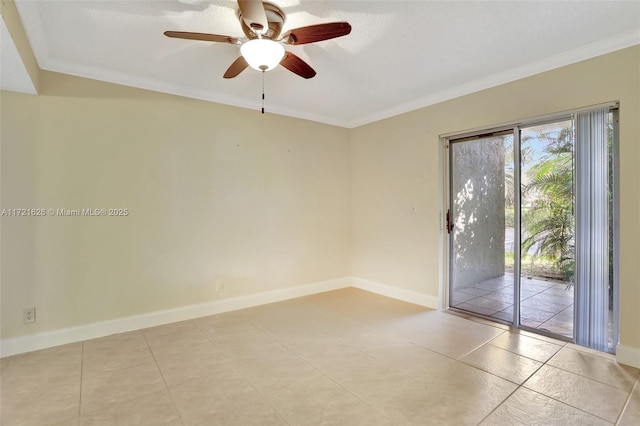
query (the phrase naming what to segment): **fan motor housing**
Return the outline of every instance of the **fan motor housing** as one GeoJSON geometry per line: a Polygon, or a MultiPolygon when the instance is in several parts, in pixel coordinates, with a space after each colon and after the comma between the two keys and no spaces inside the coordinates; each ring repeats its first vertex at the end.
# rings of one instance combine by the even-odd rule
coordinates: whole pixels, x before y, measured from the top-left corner
{"type": "MultiPolygon", "coordinates": [[[[263,2],[264,7],[268,22],[268,30],[260,37],[274,40],[276,40],[279,36],[286,20],[286,16],[282,10],[275,4],[268,2],[263,2]]],[[[237,13],[241,26],[242,30],[249,39],[254,39],[259,38],[259,35],[249,26],[245,22],[239,9],[237,13]]]]}

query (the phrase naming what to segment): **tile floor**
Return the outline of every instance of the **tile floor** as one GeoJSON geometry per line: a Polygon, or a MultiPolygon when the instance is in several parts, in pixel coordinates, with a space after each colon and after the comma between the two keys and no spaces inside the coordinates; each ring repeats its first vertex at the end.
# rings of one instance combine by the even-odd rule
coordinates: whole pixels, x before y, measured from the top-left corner
{"type": "MultiPolygon", "coordinates": [[[[521,323],[529,327],[546,331],[571,338],[573,334],[573,287],[568,287],[566,283],[523,277],[521,283],[521,323]]],[[[513,274],[505,274],[503,276],[467,286],[456,288],[452,295],[452,306],[460,309],[511,322],[513,315],[513,274]]]]}
{"type": "Polygon", "coordinates": [[[510,425],[522,424],[563,425],[640,425],[640,387],[638,370],[616,364],[611,356],[532,334],[512,332],[505,326],[441,311],[435,311],[355,289],[344,289],[274,304],[77,343],[2,359],[0,373],[2,426],[191,425],[510,425]]]}

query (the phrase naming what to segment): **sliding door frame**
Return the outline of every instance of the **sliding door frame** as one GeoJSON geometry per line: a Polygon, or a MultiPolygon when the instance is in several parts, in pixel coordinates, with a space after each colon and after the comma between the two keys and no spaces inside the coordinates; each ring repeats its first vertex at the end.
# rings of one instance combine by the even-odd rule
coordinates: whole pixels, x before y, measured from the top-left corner
{"type": "Polygon", "coordinates": [[[452,145],[493,137],[513,135],[514,187],[514,261],[514,308],[512,322],[495,318],[488,319],[492,321],[519,327],[519,307],[520,289],[520,244],[521,236],[519,231],[520,227],[520,169],[518,165],[520,161],[520,126],[512,124],[494,128],[443,137],[445,156],[446,184],[444,188],[444,210],[443,236],[447,253],[445,266],[447,281],[443,287],[446,292],[444,305],[446,309],[483,318],[488,318],[479,314],[467,311],[450,306],[451,278],[454,277],[453,270],[453,252],[454,248],[452,242],[453,238],[451,218],[454,211],[451,189],[454,170],[453,166],[452,145]]]}
{"type": "Polygon", "coordinates": [[[520,126],[514,126],[513,131],[513,157],[514,165],[513,169],[514,213],[514,279],[513,287],[514,291],[513,316],[513,326],[517,328],[521,327],[520,317],[521,283],[521,133],[520,126]]]}
{"type": "Polygon", "coordinates": [[[442,164],[441,233],[441,260],[440,287],[441,293],[440,304],[442,308],[510,325],[516,328],[564,341],[573,342],[575,339],[531,327],[522,325],[520,321],[521,267],[521,128],[547,124],[560,121],[573,120],[575,114],[601,106],[608,106],[613,113],[614,124],[613,163],[614,170],[613,177],[613,251],[614,289],[613,294],[614,314],[613,327],[614,349],[616,345],[619,331],[618,326],[619,302],[618,294],[619,254],[618,246],[619,242],[618,230],[619,226],[619,127],[618,123],[619,115],[619,102],[611,102],[603,104],[591,106],[525,120],[503,124],[492,128],[480,128],[464,132],[444,134],[440,136],[440,145],[442,164]],[[509,130],[513,132],[514,188],[514,298],[513,321],[511,322],[484,316],[450,307],[450,297],[453,262],[453,236],[450,231],[447,214],[453,211],[453,197],[451,193],[451,185],[453,174],[451,144],[503,134],[509,130]]]}

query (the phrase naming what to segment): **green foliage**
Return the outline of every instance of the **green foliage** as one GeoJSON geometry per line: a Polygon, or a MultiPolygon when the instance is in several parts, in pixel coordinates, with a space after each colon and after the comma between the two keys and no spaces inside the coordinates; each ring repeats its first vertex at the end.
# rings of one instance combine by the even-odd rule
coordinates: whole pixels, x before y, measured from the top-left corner
{"type": "MultiPolygon", "coordinates": [[[[522,225],[522,267],[529,262],[532,269],[537,265],[542,268],[549,267],[563,273],[566,281],[572,281],[574,272],[575,232],[574,199],[574,136],[572,127],[567,127],[556,133],[551,132],[547,133],[542,132],[532,137],[546,146],[537,162],[527,169],[523,181],[528,183],[522,187],[523,202],[521,215],[522,225]]],[[[613,122],[610,120],[608,129],[609,141],[609,193],[610,201],[609,250],[610,264],[613,265],[613,148],[613,122]]],[[[533,156],[523,140],[523,151],[522,156],[523,164],[528,163],[533,156]]],[[[513,222],[513,210],[509,202],[511,197],[507,194],[507,206],[505,213],[507,220],[513,222]]],[[[513,182],[513,168],[506,168],[506,182],[513,182]]],[[[513,253],[506,253],[506,264],[513,266],[513,253]]],[[[610,268],[610,283],[613,283],[613,268],[610,268]]],[[[505,159],[509,156],[506,148],[505,159]]]]}
{"type": "Polygon", "coordinates": [[[505,226],[508,227],[514,227],[514,208],[512,207],[506,207],[505,210],[505,226]]]}
{"type": "MultiPolygon", "coordinates": [[[[554,261],[544,256],[539,256],[527,254],[523,254],[521,262],[522,272],[524,274],[534,275],[540,271],[552,271],[556,269],[554,261]]],[[[514,253],[506,250],[505,255],[505,270],[513,271],[514,267],[514,253]]]]}
{"type": "Polygon", "coordinates": [[[530,200],[530,208],[522,214],[523,230],[523,239],[522,250],[525,254],[533,247],[535,256],[543,256],[551,261],[555,268],[564,272],[568,280],[573,274],[574,252],[574,237],[575,227],[573,210],[574,204],[573,149],[573,134],[571,128],[564,128],[557,137],[547,133],[538,134],[537,139],[545,141],[545,148],[540,160],[528,170],[528,184],[523,187],[523,198],[530,200]]]}

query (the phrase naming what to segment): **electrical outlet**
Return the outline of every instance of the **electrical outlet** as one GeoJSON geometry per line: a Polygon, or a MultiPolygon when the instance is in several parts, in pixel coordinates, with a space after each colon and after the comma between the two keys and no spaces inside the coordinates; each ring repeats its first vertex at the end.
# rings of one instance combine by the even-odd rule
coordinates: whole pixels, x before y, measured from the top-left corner
{"type": "Polygon", "coordinates": [[[225,283],[222,281],[217,281],[215,290],[219,293],[224,291],[225,287],[225,283]]]}
{"type": "Polygon", "coordinates": [[[23,309],[23,323],[32,323],[36,321],[36,308],[34,307],[30,307],[32,308],[27,308],[23,309]]]}

